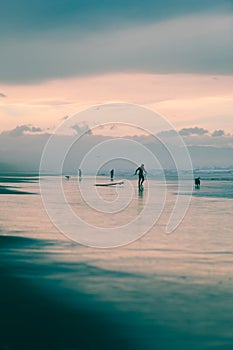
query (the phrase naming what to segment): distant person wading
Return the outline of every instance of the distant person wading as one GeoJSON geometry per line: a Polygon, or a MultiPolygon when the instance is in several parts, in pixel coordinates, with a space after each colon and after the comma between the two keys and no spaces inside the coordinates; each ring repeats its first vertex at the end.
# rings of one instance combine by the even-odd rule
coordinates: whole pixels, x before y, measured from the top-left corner
{"type": "Polygon", "coordinates": [[[113,168],[110,172],[110,178],[112,182],[114,178],[114,170],[113,168]]]}

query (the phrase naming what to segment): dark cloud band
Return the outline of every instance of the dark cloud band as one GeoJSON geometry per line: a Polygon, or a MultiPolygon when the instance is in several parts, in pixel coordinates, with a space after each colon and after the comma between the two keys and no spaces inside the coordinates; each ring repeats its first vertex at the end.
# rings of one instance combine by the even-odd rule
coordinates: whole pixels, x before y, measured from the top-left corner
{"type": "Polygon", "coordinates": [[[0,21],[0,26],[1,32],[11,33],[17,36],[22,34],[31,35],[36,32],[46,31],[53,28],[66,27],[75,24],[78,29],[86,31],[93,30],[102,29],[112,24],[115,28],[129,22],[133,23],[137,22],[145,23],[159,21],[168,18],[209,11],[229,11],[230,6],[232,5],[231,0],[204,0],[200,1],[194,0],[162,0],[121,0],[115,1],[103,0],[99,1],[93,0],[49,0],[45,1],[37,0],[10,0],[1,2],[0,21]]]}
{"type": "Polygon", "coordinates": [[[106,0],[100,2],[94,1],[58,0],[54,6],[54,1],[43,2],[34,0],[28,1],[4,1],[0,13],[0,29],[3,34],[0,40],[1,50],[0,81],[8,83],[29,83],[66,77],[96,75],[114,72],[145,73],[159,74],[168,73],[231,74],[233,49],[231,33],[232,21],[228,12],[230,1],[205,0],[201,2],[195,1],[175,1],[171,0],[159,1],[125,1],[111,2],[106,0]]]}

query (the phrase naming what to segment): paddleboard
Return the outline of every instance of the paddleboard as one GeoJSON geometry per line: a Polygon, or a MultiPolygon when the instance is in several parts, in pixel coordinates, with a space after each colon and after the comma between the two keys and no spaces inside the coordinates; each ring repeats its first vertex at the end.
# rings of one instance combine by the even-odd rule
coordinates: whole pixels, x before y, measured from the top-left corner
{"type": "Polygon", "coordinates": [[[118,181],[116,182],[102,183],[96,183],[95,186],[111,186],[124,184],[124,181],[118,181]]]}

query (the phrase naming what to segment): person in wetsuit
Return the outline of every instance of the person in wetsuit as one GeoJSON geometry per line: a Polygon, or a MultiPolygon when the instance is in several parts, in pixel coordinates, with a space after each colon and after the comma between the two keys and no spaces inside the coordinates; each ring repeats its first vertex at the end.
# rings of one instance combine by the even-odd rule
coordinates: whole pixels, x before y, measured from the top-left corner
{"type": "Polygon", "coordinates": [[[110,178],[112,182],[114,178],[114,170],[113,168],[110,172],[110,178]]]}
{"type": "Polygon", "coordinates": [[[135,176],[138,172],[138,187],[141,188],[142,188],[142,185],[145,179],[144,177],[144,173],[146,175],[147,173],[144,167],[144,164],[140,164],[142,165],[136,169],[135,174],[135,176]]]}

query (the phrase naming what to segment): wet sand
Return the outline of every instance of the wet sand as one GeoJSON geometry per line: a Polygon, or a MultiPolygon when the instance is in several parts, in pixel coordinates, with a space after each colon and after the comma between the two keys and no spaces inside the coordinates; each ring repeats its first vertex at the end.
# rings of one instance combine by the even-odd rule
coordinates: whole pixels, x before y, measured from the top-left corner
{"type": "Polygon", "coordinates": [[[38,350],[101,349],[167,349],[171,347],[175,349],[185,349],[190,340],[185,334],[180,334],[177,338],[177,333],[168,328],[152,324],[137,312],[118,310],[115,304],[108,301],[96,300],[94,289],[88,293],[83,293],[79,280],[83,276],[107,273],[84,264],[70,264],[62,262],[55,264],[47,259],[43,252],[44,241],[15,237],[0,236],[1,253],[0,258],[0,276],[1,280],[0,297],[0,326],[1,332],[0,349],[17,350],[29,350],[34,349],[38,350]],[[65,284],[70,280],[74,288],[70,289],[65,284]],[[173,342],[173,338],[177,340],[180,336],[180,341],[177,342],[177,347],[173,342]],[[21,253],[27,250],[27,256],[21,253]],[[73,278],[75,272],[76,278],[73,278]]]}
{"type": "MultiPolygon", "coordinates": [[[[147,298],[142,284],[147,285],[148,281],[142,276],[101,269],[85,263],[61,261],[57,255],[55,260],[52,254],[45,254],[46,249],[59,246],[60,242],[37,240],[17,237],[1,236],[0,241],[1,252],[0,259],[0,276],[1,280],[0,297],[0,326],[1,332],[0,349],[15,350],[38,350],[109,349],[162,350],[171,349],[184,350],[188,349],[197,350],[207,349],[224,350],[231,349],[230,335],[223,343],[218,335],[210,334],[204,329],[198,334],[195,329],[196,325],[195,314],[201,308],[202,312],[199,316],[200,323],[207,311],[203,306],[198,304],[202,298],[216,298],[205,286],[198,286],[200,296],[195,298],[197,286],[181,281],[181,283],[163,282],[157,277],[157,286],[155,290],[150,290],[149,298],[153,298],[153,302],[147,298]],[[128,295],[129,291],[122,289],[119,284],[119,291],[115,290],[113,299],[108,293],[108,286],[102,286],[106,294],[99,295],[95,288],[97,278],[102,281],[125,280],[126,285],[131,278],[138,280],[138,287],[128,295]],[[150,310],[143,312],[135,305],[134,293],[140,293],[141,297],[139,303],[146,310],[153,306],[161,317],[156,319],[150,310]],[[177,313],[177,323],[172,327],[166,322],[167,312],[174,312],[171,307],[180,309],[181,314],[177,313]],[[179,323],[183,313],[187,315],[187,322],[193,322],[193,331],[182,328],[179,323]],[[89,289],[83,288],[84,284],[89,285],[89,289]],[[171,295],[172,293],[172,303],[169,307],[171,295]]],[[[222,295],[223,301],[230,301],[230,295],[222,295]]]]}
{"type": "Polygon", "coordinates": [[[23,195],[31,194],[35,194],[37,193],[22,191],[15,188],[17,187],[11,186],[0,186],[0,194],[11,194],[18,195],[16,194],[23,195]]]}
{"type": "MultiPolygon", "coordinates": [[[[195,197],[190,209],[177,234],[168,238],[159,233],[164,222],[157,226],[157,230],[131,245],[113,250],[103,250],[84,247],[70,241],[54,228],[42,206],[40,196],[1,195],[2,209],[0,235],[0,350],[93,350],[105,349],[166,350],[231,350],[233,345],[232,328],[233,323],[232,294],[232,208],[231,201],[216,197],[213,201],[206,198],[195,197]]],[[[22,183],[3,183],[3,187],[19,191],[36,192],[36,187],[24,178],[22,183]]],[[[66,185],[71,187],[72,200],[78,202],[70,180],[66,185]]]]}
{"type": "Polygon", "coordinates": [[[30,192],[22,190],[21,191],[22,186],[20,186],[20,184],[33,183],[37,183],[38,181],[38,177],[32,177],[23,175],[21,176],[0,176],[0,184],[4,184],[5,185],[0,185],[0,194],[35,194],[34,192],[30,192]],[[17,184],[17,186],[13,186],[8,184],[17,184]]]}

